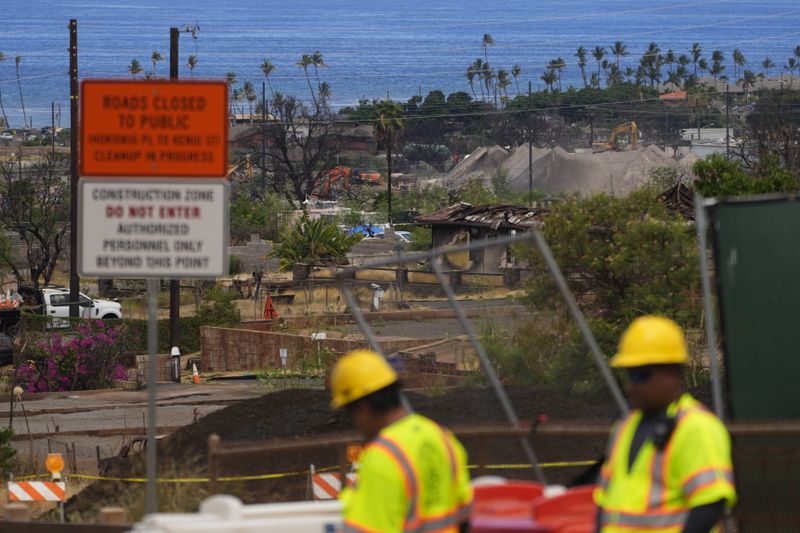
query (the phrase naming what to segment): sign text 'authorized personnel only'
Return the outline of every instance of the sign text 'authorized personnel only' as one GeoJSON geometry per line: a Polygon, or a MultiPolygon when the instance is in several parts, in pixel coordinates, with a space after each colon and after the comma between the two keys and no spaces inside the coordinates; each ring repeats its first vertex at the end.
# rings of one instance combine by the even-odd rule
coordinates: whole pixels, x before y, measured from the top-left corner
{"type": "Polygon", "coordinates": [[[82,82],[80,95],[81,125],[80,132],[81,176],[106,177],[116,176],[141,177],[224,177],[227,172],[227,86],[225,82],[129,81],[86,80],[82,82]]]}
{"type": "Polygon", "coordinates": [[[80,180],[80,226],[81,244],[79,258],[79,271],[82,276],[95,277],[144,278],[148,277],[175,278],[197,278],[227,275],[227,183],[214,181],[171,183],[161,183],[153,181],[80,180]]]}

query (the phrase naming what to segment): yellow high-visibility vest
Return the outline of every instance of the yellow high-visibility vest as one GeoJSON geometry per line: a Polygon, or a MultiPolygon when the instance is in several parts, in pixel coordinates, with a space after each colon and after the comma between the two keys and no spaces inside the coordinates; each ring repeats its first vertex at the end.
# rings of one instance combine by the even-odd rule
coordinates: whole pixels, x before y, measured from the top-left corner
{"type": "Polygon", "coordinates": [[[452,434],[431,420],[418,414],[411,414],[382,430],[379,435],[365,447],[359,462],[358,477],[354,486],[343,491],[340,498],[344,508],[344,531],[348,533],[392,533],[457,532],[459,524],[468,518],[472,497],[472,491],[466,466],[466,451],[452,434]]]}
{"type": "Polygon", "coordinates": [[[608,456],[601,470],[595,501],[602,510],[602,533],[632,533],[638,531],[653,533],[680,533],[691,508],[724,500],[729,506],[736,502],[730,450],[730,438],[726,429],[719,419],[688,394],[684,394],[667,408],[667,415],[675,420],[675,425],[671,436],[663,450],[659,450],[649,438],[642,446],[629,470],[629,455],[635,431],[642,418],[642,413],[639,409],[617,424],[610,441],[608,456]]]}

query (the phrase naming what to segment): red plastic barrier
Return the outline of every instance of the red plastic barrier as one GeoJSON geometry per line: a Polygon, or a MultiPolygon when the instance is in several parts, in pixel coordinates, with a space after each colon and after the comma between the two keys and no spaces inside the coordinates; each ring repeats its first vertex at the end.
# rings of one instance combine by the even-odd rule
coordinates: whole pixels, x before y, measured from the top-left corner
{"type": "Polygon", "coordinates": [[[472,517],[521,518],[531,518],[531,504],[543,495],[544,486],[538,483],[522,481],[510,481],[504,484],[498,485],[479,486],[474,488],[474,499],[472,517]]]}
{"type": "Polygon", "coordinates": [[[533,516],[536,522],[548,527],[555,533],[593,533],[595,524],[597,508],[593,500],[593,494],[595,486],[591,485],[572,489],[562,495],[547,499],[541,498],[533,504],[533,516]]]}
{"type": "Polygon", "coordinates": [[[470,533],[554,533],[554,530],[550,527],[538,524],[531,518],[513,518],[481,516],[470,519],[470,533]]]}

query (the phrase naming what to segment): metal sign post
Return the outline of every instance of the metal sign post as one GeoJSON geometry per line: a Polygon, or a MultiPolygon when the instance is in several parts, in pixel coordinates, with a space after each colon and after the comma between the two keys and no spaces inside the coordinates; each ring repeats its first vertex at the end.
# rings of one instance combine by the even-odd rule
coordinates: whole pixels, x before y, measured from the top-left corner
{"type": "Polygon", "coordinates": [[[78,267],[81,274],[88,277],[143,278],[147,280],[148,306],[147,513],[157,511],[156,389],[158,376],[157,307],[159,279],[212,278],[227,274],[228,214],[227,165],[227,84],[223,82],[193,82],[84,80],[81,86],[81,176],[77,233],[80,237],[78,267]]]}
{"type": "Polygon", "coordinates": [[[159,279],[147,279],[148,303],[148,355],[147,386],[148,405],[147,428],[146,434],[147,438],[146,466],[147,484],[147,511],[151,513],[157,511],[157,493],[156,489],[157,469],[157,451],[156,444],[157,422],[156,406],[157,380],[157,300],[159,285],[159,279]]]}

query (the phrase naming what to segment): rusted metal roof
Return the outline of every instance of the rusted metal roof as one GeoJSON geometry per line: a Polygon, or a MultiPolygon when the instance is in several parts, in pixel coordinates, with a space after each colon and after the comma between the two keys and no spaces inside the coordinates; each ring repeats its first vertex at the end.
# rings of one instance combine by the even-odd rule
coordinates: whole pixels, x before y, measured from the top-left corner
{"type": "Polygon", "coordinates": [[[668,190],[662,193],[658,196],[658,200],[664,204],[670,212],[680,214],[684,219],[692,221],[695,219],[694,196],[692,190],[686,185],[680,182],[668,190]]]}
{"type": "Polygon", "coordinates": [[[500,228],[505,229],[525,230],[534,227],[540,227],[547,210],[543,208],[530,208],[518,205],[508,204],[499,204],[475,206],[462,202],[442,209],[433,213],[416,218],[416,223],[424,225],[452,225],[490,228],[495,230],[500,228]]]}

